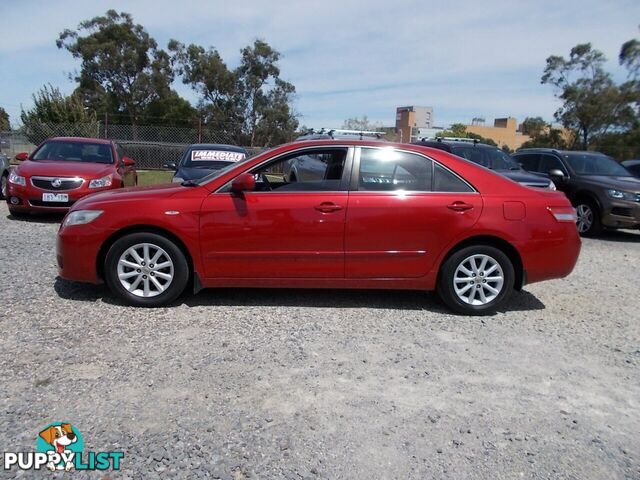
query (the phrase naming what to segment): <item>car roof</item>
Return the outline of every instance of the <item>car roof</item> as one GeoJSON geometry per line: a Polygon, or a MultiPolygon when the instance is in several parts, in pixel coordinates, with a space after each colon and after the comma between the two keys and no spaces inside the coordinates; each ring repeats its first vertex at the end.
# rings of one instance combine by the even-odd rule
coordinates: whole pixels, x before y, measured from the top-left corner
{"type": "Polygon", "coordinates": [[[109,139],[103,139],[88,137],[52,137],[45,140],[46,141],[62,141],[82,143],[90,143],[107,144],[109,145],[113,143],[113,141],[109,139]]]}
{"type": "Polygon", "coordinates": [[[242,147],[234,145],[226,144],[218,144],[200,143],[196,143],[198,144],[193,144],[188,147],[191,149],[197,148],[204,149],[216,149],[231,150],[239,152],[246,153],[246,150],[242,147]]]}
{"type": "Polygon", "coordinates": [[[541,148],[528,148],[520,149],[515,152],[516,154],[521,153],[554,153],[562,155],[574,154],[589,155],[607,155],[603,153],[596,151],[572,150],[561,150],[550,148],[541,148]]]}
{"type": "Polygon", "coordinates": [[[622,162],[622,165],[626,166],[630,166],[639,165],[640,163],[640,159],[630,159],[632,160],[627,160],[622,162]]]}

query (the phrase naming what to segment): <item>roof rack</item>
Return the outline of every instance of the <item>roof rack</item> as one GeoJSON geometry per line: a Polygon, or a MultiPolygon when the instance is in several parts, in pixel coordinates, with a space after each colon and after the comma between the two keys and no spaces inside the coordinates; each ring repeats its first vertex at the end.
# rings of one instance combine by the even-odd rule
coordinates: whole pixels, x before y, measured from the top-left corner
{"type": "Polygon", "coordinates": [[[438,141],[440,142],[444,140],[445,141],[456,141],[476,144],[480,143],[478,139],[465,137],[432,137],[428,138],[424,137],[421,141],[438,141]]]}
{"type": "Polygon", "coordinates": [[[327,135],[332,138],[336,135],[348,135],[359,136],[361,140],[364,136],[370,137],[374,137],[379,139],[384,138],[385,132],[371,131],[358,130],[338,129],[333,128],[329,129],[323,128],[316,130],[312,128],[305,133],[305,135],[327,135]]]}

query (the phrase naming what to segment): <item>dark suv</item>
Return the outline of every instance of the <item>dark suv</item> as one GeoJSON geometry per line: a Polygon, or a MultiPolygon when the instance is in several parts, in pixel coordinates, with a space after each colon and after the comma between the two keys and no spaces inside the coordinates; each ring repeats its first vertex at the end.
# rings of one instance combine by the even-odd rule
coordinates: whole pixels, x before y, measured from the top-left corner
{"type": "Polygon", "coordinates": [[[633,177],[631,173],[612,158],[598,152],[578,151],[562,151],[541,148],[519,150],[513,156],[526,170],[546,175],[553,180],[559,190],[563,191],[576,208],[578,216],[577,226],[580,233],[587,236],[598,234],[604,228],[640,228],[640,179],[633,177]]]}
{"type": "Polygon", "coordinates": [[[445,137],[436,139],[425,139],[412,143],[443,150],[493,170],[510,179],[526,186],[540,188],[556,189],[554,183],[548,178],[542,175],[533,174],[525,171],[507,154],[495,146],[480,143],[476,140],[460,138],[445,137]]]}

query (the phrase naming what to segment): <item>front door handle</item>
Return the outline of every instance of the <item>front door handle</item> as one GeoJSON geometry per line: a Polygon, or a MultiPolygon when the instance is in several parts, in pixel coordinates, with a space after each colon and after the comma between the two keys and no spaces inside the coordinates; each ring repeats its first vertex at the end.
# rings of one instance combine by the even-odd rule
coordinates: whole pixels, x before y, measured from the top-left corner
{"type": "Polygon", "coordinates": [[[473,209],[473,205],[467,203],[462,201],[456,201],[451,204],[447,205],[447,208],[454,211],[458,212],[462,212],[467,211],[471,209],[473,209]]]}
{"type": "Polygon", "coordinates": [[[314,208],[319,211],[325,213],[329,213],[337,211],[342,210],[343,206],[335,204],[331,202],[323,202],[320,204],[315,206],[314,208]]]}

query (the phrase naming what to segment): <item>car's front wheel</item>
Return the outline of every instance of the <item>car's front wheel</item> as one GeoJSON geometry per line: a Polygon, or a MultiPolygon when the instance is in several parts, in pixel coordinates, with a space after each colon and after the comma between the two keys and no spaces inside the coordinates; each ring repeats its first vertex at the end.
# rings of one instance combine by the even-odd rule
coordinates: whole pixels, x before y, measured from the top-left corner
{"type": "Polygon", "coordinates": [[[106,282],[112,292],[129,303],[137,306],[152,307],[164,305],[174,300],[185,290],[189,277],[189,267],[185,255],[177,245],[166,237],[153,233],[140,232],[127,235],[117,240],[111,247],[106,255],[104,272],[106,282]]]}
{"type": "Polygon", "coordinates": [[[438,284],[438,294],[447,306],[456,312],[469,315],[480,315],[492,313],[504,303],[513,291],[515,274],[513,264],[507,255],[499,249],[488,245],[474,245],[462,249],[454,253],[443,263],[440,273],[438,284]]]}
{"type": "Polygon", "coordinates": [[[600,215],[598,209],[594,203],[585,199],[584,201],[579,201],[576,207],[577,219],[576,225],[581,236],[594,236],[599,234],[602,230],[600,215]]]}

